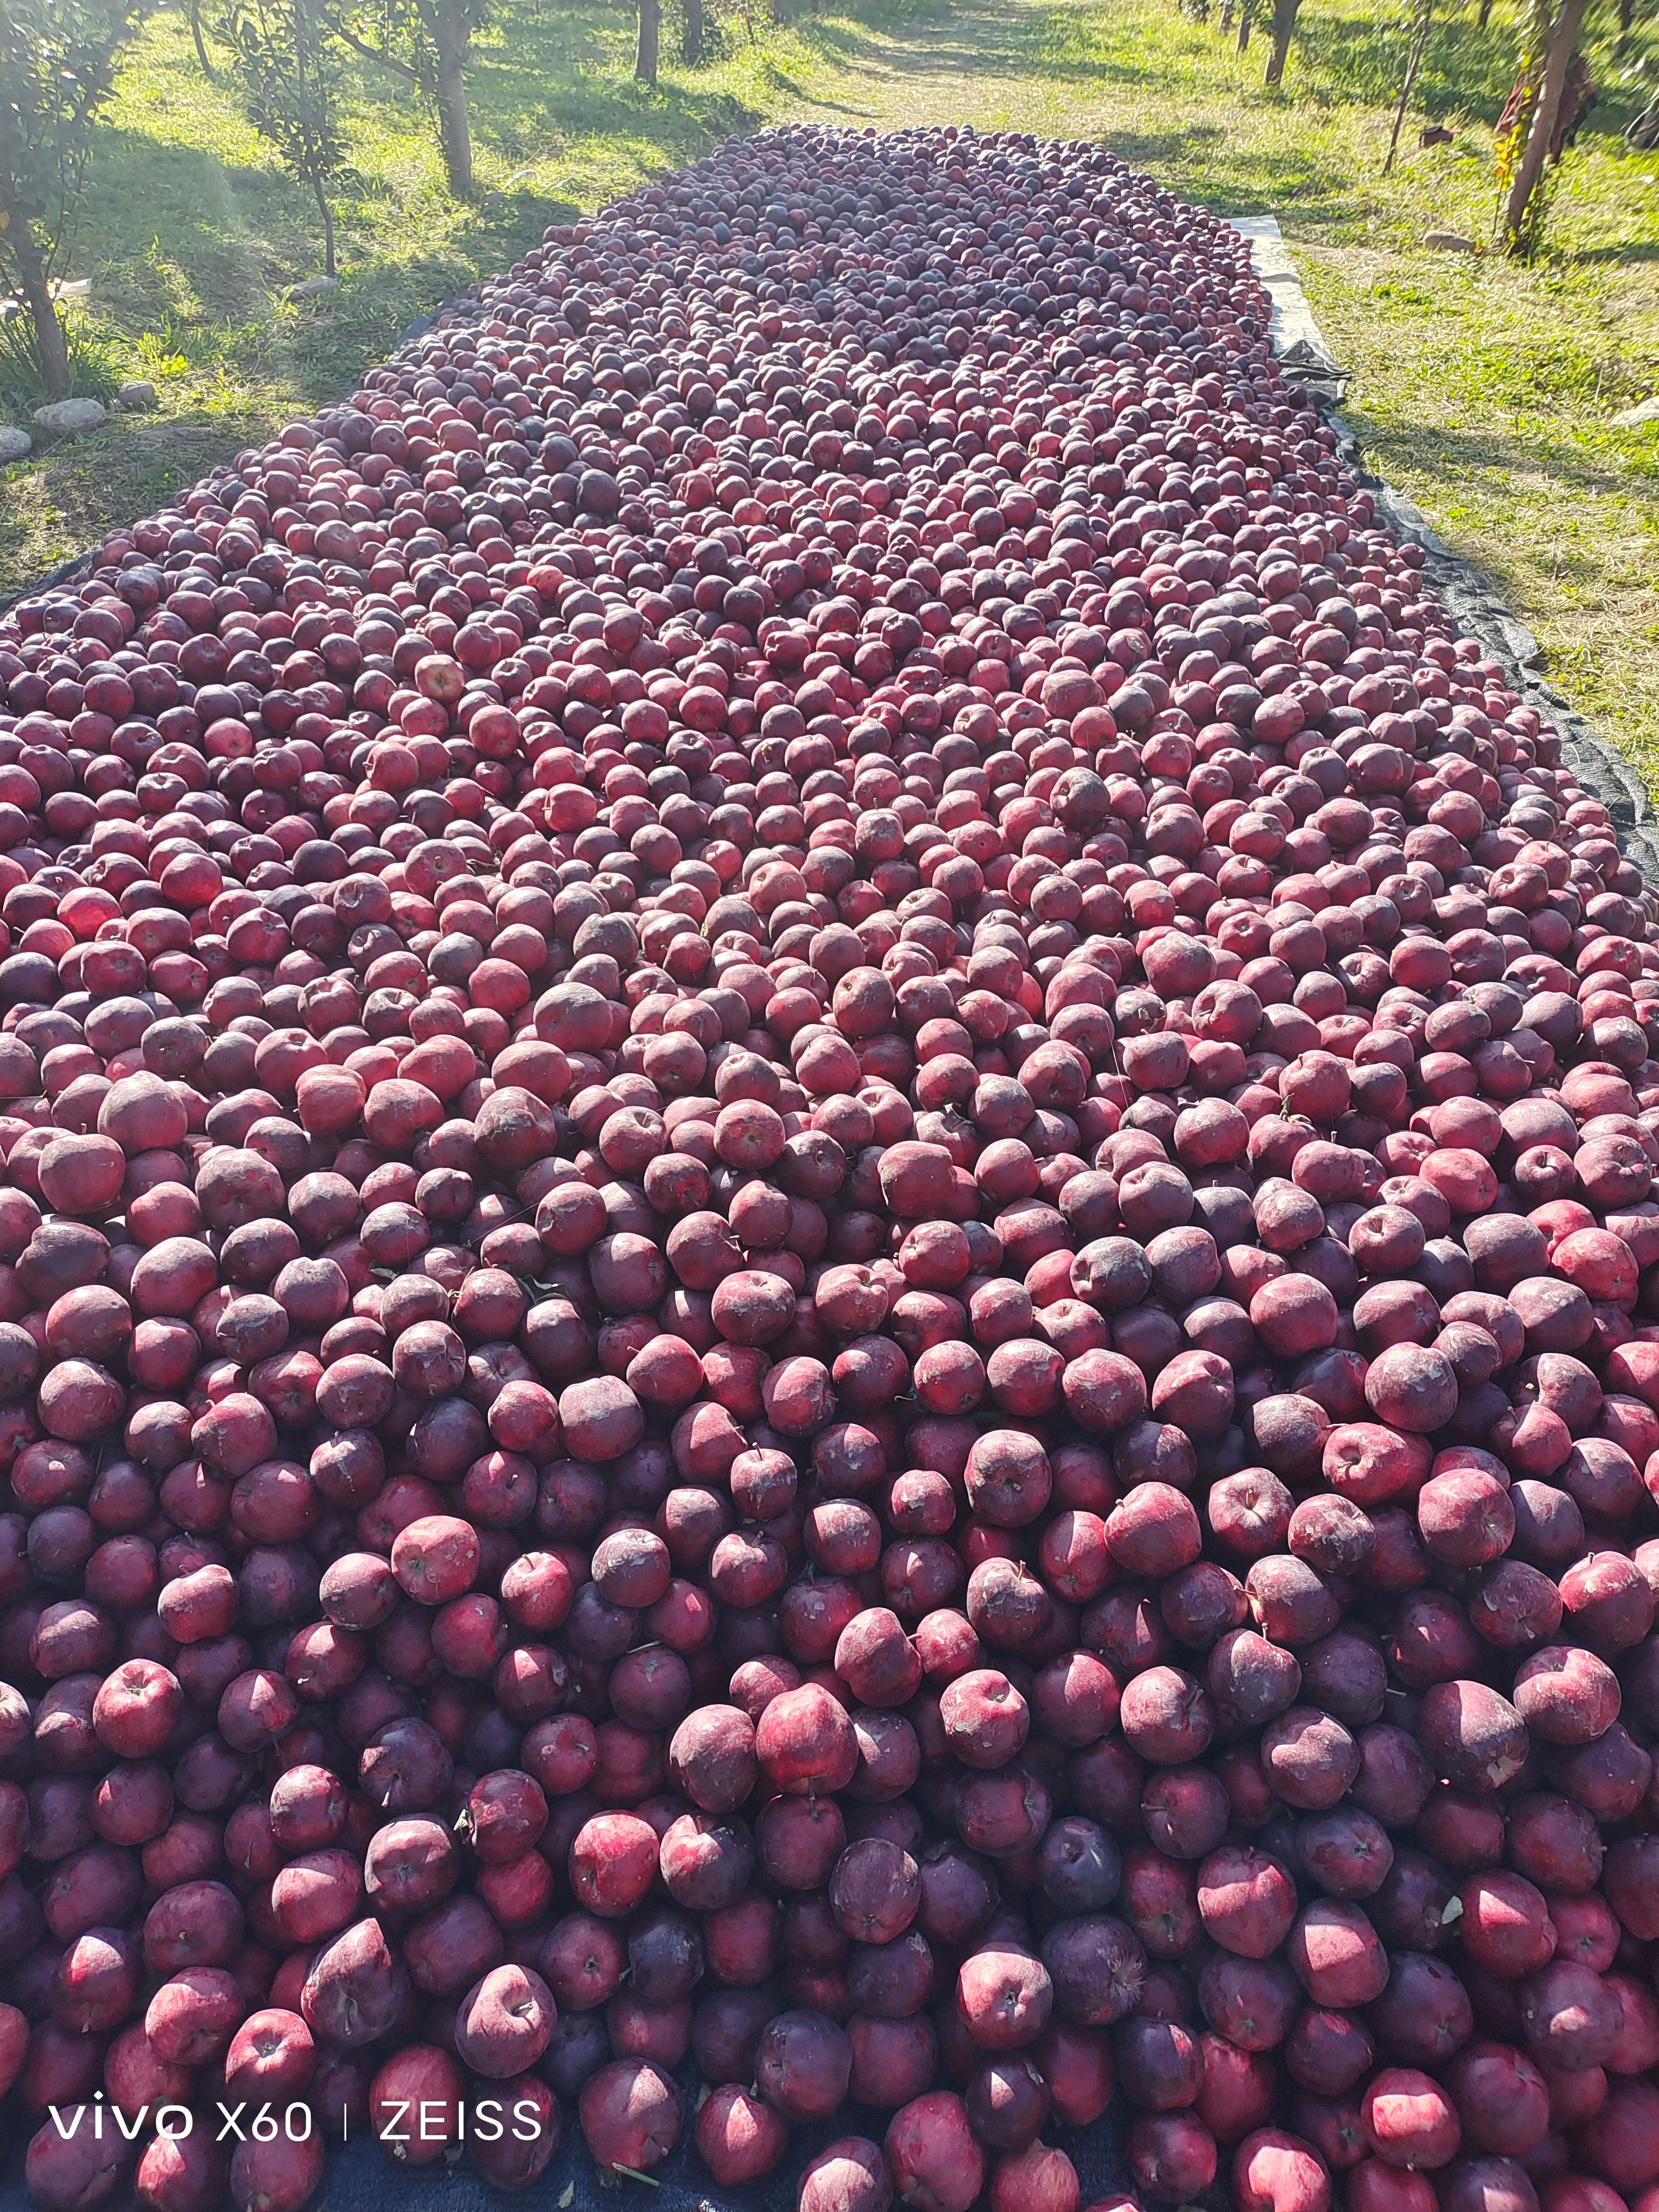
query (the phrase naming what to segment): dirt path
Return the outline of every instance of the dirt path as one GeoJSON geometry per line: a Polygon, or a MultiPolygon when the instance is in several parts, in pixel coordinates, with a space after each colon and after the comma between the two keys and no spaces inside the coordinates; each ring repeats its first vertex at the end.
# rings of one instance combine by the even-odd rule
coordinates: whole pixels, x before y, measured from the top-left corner
{"type": "Polygon", "coordinates": [[[891,28],[842,21],[817,26],[817,34],[839,79],[835,94],[804,91],[787,106],[790,113],[890,129],[957,121],[984,130],[1018,129],[1051,137],[1101,136],[1109,132],[1112,105],[1109,88],[1096,73],[1065,57],[1064,24],[1071,6],[1046,0],[957,0],[957,5],[891,28]]]}

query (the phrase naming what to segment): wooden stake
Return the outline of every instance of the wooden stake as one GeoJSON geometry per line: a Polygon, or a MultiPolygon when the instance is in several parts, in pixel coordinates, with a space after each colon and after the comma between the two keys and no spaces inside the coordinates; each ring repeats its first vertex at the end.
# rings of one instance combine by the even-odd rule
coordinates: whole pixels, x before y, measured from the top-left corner
{"type": "Polygon", "coordinates": [[[1425,1],[1419,18],[1394,118],[1389,149],[1382,172],[1384,177],[1389,175],[1395,164],[1403,121],[1421,64],[1431,24],[1433,0],[1425,1]]]}

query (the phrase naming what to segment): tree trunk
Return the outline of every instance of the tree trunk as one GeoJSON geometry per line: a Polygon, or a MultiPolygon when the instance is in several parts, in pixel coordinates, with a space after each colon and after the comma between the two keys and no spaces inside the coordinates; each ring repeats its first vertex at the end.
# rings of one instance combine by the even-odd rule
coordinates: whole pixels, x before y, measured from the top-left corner
{"type": "Polygon", "coordinates": [[[1218,25],[1218,29],[1223,35],[1230,33],[1232,28],[1234,8],[1232,0],[1223,0],[1218,25]]]}
{"type": "Polygon", "coordinates": [[[51,295],[46,261],[26,216],[14,212],[6,238],[18,271],[20,288],[27,307],[47,402],[54,402],[70,397],[70,377],[63,324],[51,295]]]}
{"type": "Polygon", "coordinates": [[[201,20],[200,0],[188,0],[187,13],[197,58],[204,76],[211,81],[216,75],[205,46],[201,20]]]}
{"type": "Polygon", "coordinates": [[[1300,0],[1274,0],[1272,21],[1273,46],[1264,79],[1266,85],[1271,87],[1281,84],[1296,23],[1300,0]]]}
{"type": "Polygon", "coordinates": [[[705,33],[703,0],[683,0],[682,60],[687,66],[695,66],[700,63],[702,56],[705,33]]]}
{"type": "Polygon", "coordinates": [[[660,35],[660,0],[639,0],[638,40],[635,74],[637,80],[654,87],[658,77],[660,35]]]}
{"type": "Polygon", "coordinates": [[[1525,143],[1504,210],[1503,227],[1505,251],[1515,256],[1528,251],[1528,210],[1541,179],[1544,166],[1562,104],[1571,58],[1586,6],[1586,0],[1562,0],[1547,41],[1542,84],[1532,109],[1525,143]]]}
{"type": "Polygon", "coordinates": [[[336,246],[334,221],[324,180],[319,177],[313,179],[313,189],[323,225],[325,256],[325,274],[331,279],[337,276],[336,246]]]}
{"type": "Polygon", "coordinates": [[[1483,31],[1487,27],[1493,0],[1480,0],[1478,18],[1478,27],[1483,31]]]}
{"type": "Polygon", "coordinates": [[[1617,0],[1618,36],[1614,49],[1615,56],[1622,56],[1627,47],[1633,26],[1635,13],[1634,0],[1617,0]]]}
{"type": "Polygon", "coordinates": [[[1388,153],[1382,171],[1383,176],[1390,175],[1395,159],[1403,121],[1421,64],[1432,21],[1432,0],[1426,1],[1411,51],[1394,119],[1388,153]]]}
{"type": "Polygon", "coordinates": [[[1241,57],[1248,52],[1250,41],[1254,0],[1242,0],[1238,15],[1238,24],[1236,51],[1241,57]]]}
{"type": "Polygon", "coordinates": [[[434,88],[441,146],[450,192],[459,199],[471,197],[474,189],[474,167],[468,103],[464,72],[471,37],[455,0],[440,0],[433,21],[436,64],[434,88]]]}

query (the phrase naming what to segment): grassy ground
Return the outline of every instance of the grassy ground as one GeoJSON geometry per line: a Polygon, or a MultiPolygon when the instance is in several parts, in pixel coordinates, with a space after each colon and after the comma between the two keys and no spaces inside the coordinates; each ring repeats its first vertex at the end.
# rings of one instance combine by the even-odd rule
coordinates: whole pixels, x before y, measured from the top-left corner
{"type": "Polygon", "coordinates": [[[1426,231],[1452,228],[1486,246],[1494,212],[1490,127],[1511,80],[1518,0],[1498,0],[1484,31],[1470,0],[1443,0],[1394,176],[1377,174],[1408,36],[1405,0],[1307,0],[1285,88],[1265,91],[1260,37],[1248,55],[1167,0],[820,0],[825,12],[779,28],[762,0],[729,0],[715,59],[645,91],[629,76],[631,13],[622,0],[502,0],[471,73],[483,195],[471,209],[447,200],[429,138],[398,83],[363,65],[350,118],[354,168],[340,195],[343,287],[319,298],[294,299],[289,288],[319,268],[314,210],[196,64],[182,15],[154,16],[125,68],[101,141],[68,273],[93,279],[88,323],[121,372],[156,380],[160,410],[12,470],[0,492],[0,591],[80,548],[105,521],[140,511],[291,410],[342,391],[416,314],[511,258],[544,227],[761,119],[799,113],[884,125],[942,118],[1099,138],[1183,194],[1227,212],[1279,215],[1325,331],[1355,378],[1348,410],[1383,473],[1406,489],[1534,624],[1561,686],[1659,781],[1659,425],[1620,431],[1611,416],[1659,386],[1659,155],[1626,155],[1619,135],[1659,76],[1659,33],[1642,23],[1622,61],[1610,52],[1612,0],[1593,0],[1590,58],[1601,97],[1555,180],[1546,251],[1532,268],[1423,248],[1426,231]],[[1416,133],[1425,118],[1450,129],[1451,143],[1420,150],[1416,133]]]}

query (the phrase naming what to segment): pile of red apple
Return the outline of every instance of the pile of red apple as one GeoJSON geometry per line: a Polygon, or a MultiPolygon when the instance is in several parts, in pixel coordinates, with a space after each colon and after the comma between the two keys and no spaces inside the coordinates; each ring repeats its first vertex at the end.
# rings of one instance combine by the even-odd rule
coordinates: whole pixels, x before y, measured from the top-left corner
{"type": "Polygon", "coordinates": [[[314,420],[293,425],[0,621],[0,2089],[42,2207],[299,2212],[343,2127],[523,2188],[576,2125],[607,2176],[646,2175],[686,2135],[721,2187],[787,2166],[792,2123],[859,2115],[799,2182],[802,2212],[1077,2212],[1079,2176],[1052,2136],[1122,2107],[1136,2199],[1295,2212],[1639,2212],[1659,2209],[1659,908],[1546,725],[1449,620],[1273,358],[1245,242],[1086,143],[790,128],[739,143],[568,228],[314,420]],[[271,2114],[240,2140],[178,2114],[271,2114]]]}

